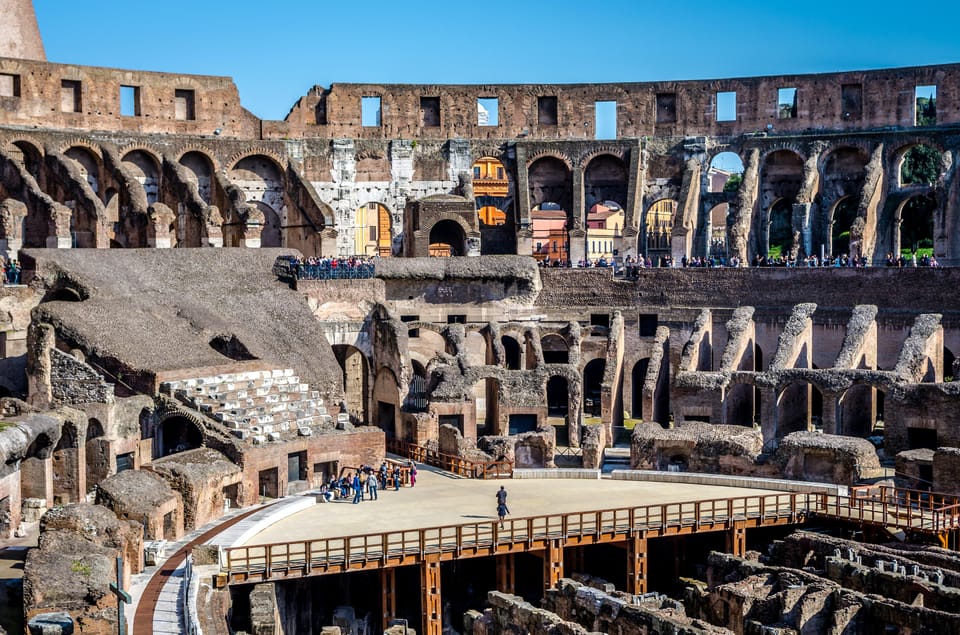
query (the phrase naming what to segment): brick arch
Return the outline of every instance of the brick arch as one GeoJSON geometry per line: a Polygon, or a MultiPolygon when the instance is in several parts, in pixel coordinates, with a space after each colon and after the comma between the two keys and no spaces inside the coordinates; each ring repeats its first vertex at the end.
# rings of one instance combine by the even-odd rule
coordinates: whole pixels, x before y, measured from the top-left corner
{"type": "Polygon", "coordinates": [[[554,158],[564,163],[568,170],[572,173],[576,163],[568,156],[563,152],[549,151],[542,151],[532,156],[527,158],[526,169],[528,172],[532,165],[541,159],[546,158],[554,158]]]}
{"type": "Polygon", "coordinates": [[[64,154],[71,149],[76,148],[82,148],[91,152],[96,158],[99,163],[103,166],[103,153],[100,146],[90,143],[89,140],[81,137],[74,137],[60,143],[59,145],[55,146],[55,150],[61,154],[64,154]]]}
{"type": "Polygon", "coordinates": [[[153,148],[145,144],[133,143],[120,148],[118,153],[121,158],[121,161],[125,161],[128,155],[134,152],[140,151],[146,154],[154,161],[158,171],[162,169],[163,160],[162,155],[153,148]]]}
{"type": "Polygon", "coordinates": [[[627,152],[626,148],[607,145],[591,148],[589,152],[580,156],[575,164],[578,169],[585,170],[593,160],[605,155],[613,157],[625,163],[627,162],[627,152]]]}
{"type": "MultiPolygon", "coordinates": [[[[906,154],[915,147],[923,145],[937,150],[941,156],[941,162],[945,158],[952,162],[952,153],[942,144],[933,142],[926,138],[914,137],[910,141],[902,142],[886,153],[885,162],[885,168],[890,177],[891,184],[896,188],[910,187],[916,184],[901,185],[901,173],[906,154]]],[[[943,167],[939,173],[938,182],[942,182],[950,167],[943,167]]]]}
{"type": "Polygon", "coordinates": [[[186,154],[195,153],[202,155],[209,161],[212,168],[212,172],[218,172],[223,168],[216,156],[209,152],[208,148],[195,144],[188,144],[177,148],[176,152],[172,155],[178,164],[186,154]]]}
{"type": "Polygon", "coordinates": [[[285,176],[287,162],[277,153],[272,150],[262,147],[252,147],[243,151],[237,152],[229,156],[223,167],[226,171],[234,170],[241,161],[248,158],[260,156],[266,157],[274,162],[281,176],[285,176]]]}
{"type": "Polygon", "coordinates": [[[432,228],[439,223],[445,220],[450,220],[456,222],[465,231],[465,238],[478,230],[470,227],[462,217],[463,216],[449,212],[445,212],[433,218],[429,224],[424,226],[420,231],[429,238],[432,228]]]}
{"type": "Polygon", "coordinates": [[[730,153],[737,155],[746,168],[746,163],[744,160],[744,150],[741,146],[733,144],[728,145],[718,146],[707,152],[704,163],[705,166],[709,167],[714,159],[721,154],[730,153]]]}
{"type": "Polygon", "coordinates": [[[810,153],[794,144],[787,142],[778,142],[761,151],[759,159],[759,167],[761,171],[768,158],[775,153],[783,151],[791,152],[799,157],[802,163],[805,163],[810,153]]]}

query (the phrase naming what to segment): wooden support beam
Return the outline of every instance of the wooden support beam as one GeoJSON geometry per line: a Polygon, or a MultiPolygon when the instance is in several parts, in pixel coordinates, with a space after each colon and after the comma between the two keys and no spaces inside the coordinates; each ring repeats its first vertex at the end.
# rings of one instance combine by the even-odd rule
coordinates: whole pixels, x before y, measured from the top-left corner
{"type": "Polygon", "coordinates": [[[647,592],[648,579],[647,577],[648,559],[648,540],[645,532],[640,532],[632,537],[628,543],[629,553],[627,561],[628,566],[627,589],[628,593],[636,595],[642,594],[647,592]]]}
{"type": "Polygon", "coordinates": [[[511,553],[496,555],[497,579],[497,590],[504,593],[511,594],[515,594],[515,554],[511,553]]]}
{"type": "Polygon", "coordinates": [[[430,555],[420,565],[422,618],[422,628],[421,632],[425,635],[442,635],[441,573],[439,557],[435,555],[430,555]]]}
{"type": "Polygon", "coordinates": [[[382,625],[383,631],[387,629],[390,621],[396,617],[396,568],[391,568],[380,569],[380,584],[382,595],[381,599],[382,615],[382,625]]]}
{"type": "Polygon", "coordinates": [[[569,548],[565,556],[565,568],[568,573],[586,573],[585,568],[586,561],[585,556],[585,547],[581,546],[578,546],[569,548]]]}
{"type": "Polygon", "coordinates": [[[543,579],[545,589],[554,589],[564,574],[564,564],[563,560],[564,554],[563,543],[563,539],[552,539],[547,541],[547,546],[543,553],[544,573],[543,579]]]}
{"type": "Polygon", "coordinates": [[[726,542],[726,551],[735,556],[741,557],[745,555],[746,551],[746,528],[743,521],[737,521],[725,532],[726,542]]]}

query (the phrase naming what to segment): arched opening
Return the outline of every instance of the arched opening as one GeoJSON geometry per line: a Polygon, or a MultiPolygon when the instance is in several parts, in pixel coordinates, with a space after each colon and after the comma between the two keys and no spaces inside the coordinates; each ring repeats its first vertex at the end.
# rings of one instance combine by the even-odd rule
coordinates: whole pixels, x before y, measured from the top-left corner
{"type": "Polygon", "coordinates": [[[531,209],[544,209],[543,204],[548,203],[555,203],[557,208],[569,213],[572,209],[572,200],[573,188],[571,171],[563,161],[557,158],[548,156],[539,158],[528,166],[528,183],[531,209]]]}
{"type": "Polygon", "coordinates": [[[363,353],[355,347],[350,345],[334,345],[332,348],[342,372],[344,396],[344,402],[351,421],[356,424],[367,424],[367,395],[369,395],[369,376],[368,363],[363,353]]]}
{"type": "Polygon", "coordinates": [[[868,385],[854,385],[845,391],[838,401],[837,417],[838,421],[838,433],[847,436],[854,436],[864,438],[871,436],[877,416],[876,407],[875,389],[868,385]]]}
{"type": "Polygon", "coordinates": [[[400,403],[398,383],[396,376],[390,368],[382,367],[376,374],[374,389],[374,395],[376,418],[376,424],[385,434],[388,439],[396,438],[398,434],[398,412],[400,408],[400,403]]]}
{"type": "Polygon", "coordinates": [[[64,155],[76,162],[82,177],[89,185],[94,194],[99,194],[99,186],[100,160],[92,151],[84,147],[77,146],[69,148],[64,155]]]}
{"type": "Polygon", "coordinates": [[[354,253],[357,255],[387,257],[392,255],[392,221],[390,211],[385,205],[375,202],[369,202],[357,209],[354,253]]]}
{"type": "Polygon", "coordinates": [[[755,418],[755,387],[748,383],[738,383],[730,386],[725,396],[724,404],[725,412],[725,423],[732,425],[738,425],[746,427],[753,427],[755,418]]]}
{"type": "Polygon", "coordinates": [[[857,213],[857,200],[852,196],[846,196],[837,202],[833,210],[831,228],[831,255],[836,256],[850,254],[850,232],[857,213]]]}
{"type": "Polygon", "coordinates": [[[943,372],[944,382],[951,382],[955,380],[954,370],[955,356],[949,348],[945,347],[943,349],[943,372]]]}
{"type": "Polygon", "coordinates": [[[793,245],[792,210],[792,203],[786,199],[778,199],[771,208],[769,214],[768,228],[767,255],[772,258],[786,257],[790,255],[793,245]]]}
{"type": "Polygon", "coordinates": [[[282,246],[282,228],[281,219],[273,208],[261,201],[258,201],[253,203],[263,215],[264,221],[260,236],[260,243],[262,248],[273,248],[282,246]]]}
{"type": "Polygon", "coordinates": [[[466,236],[461,224],[447,218],[436,223],[431,229],[429,237],[429,250],[430,256],[439,257],[462,256],[466,255],[466,236]]]}
{"type": "Polygon", "coordinates": [[[506,169],[500,161],[492,157],[482,157],[473,164],[473,189],[476,206],[480,223],[484,225],[501,225],[505,223],[512,203],[509,194],[509,181],[506,169]]]}
{"type": "Polygon", "coordinates": [[[521,370],[521,349],[517,340],[509,336],[502,336],[501,341],[504,351],[505,358],[504,361],[508,370],[521,370]]]}
{"type": "Polygon", "coordinates": [[[739,187],[744,169],[742,159],[735,153],[727,151],[716,154],[712,159],[707,173],[708,179],[707,191],[712,193],[727,192],[735,192],[739,187]]]}
{"type": "Polygon", "coordinates": [[[284,198],[284,177],[281,169],[273,159],[262,155],[254,155],[239,160],[229,172],[230,181],[244,193],[246,202],[257,206],[265,215],[265,225],[261,237],[261,246],[278,246],[282,243],[276,236],[280,234],[286,213],[284,198]],[[267,227],[268,223],[276,227],[276,235],[273,229],[267,227]]]}
{"type": "Polygon", "coordinates": [[[904,153],[899,162],[899,182],[901,186],[914,185],[932,185],[938,182],[943,169],[943,157],[940,151],[930,146],[921,144],[913,146],[904,153]]]}
{"type": "Polygon", "coordinates": [[[203,437],[201,431],[194,423],[184,416],[173,416],[164,420],[159,427],[160,436],[158,441],[161,457],[202,447],[203,437]]]}
{"type": "Polygon", "coordinates": [[[619,203],[611,200],[604,200],[590,207],[587,217],[587,259],[596,264],[603,266],[611,264],[615,252],[619,251],[622,240],[621,228],[623,228],[625,219],[624,212],[619,203]]]}
{"type": "Polygon", "coordinates": [[[627,200],[628,174],[626,165],[623,160],[613,155],[602,154],[592,159],[588,164],[584,172],[584,185],[585,207],[589,210],[598,204],[605,205],[609,202],[615,202],[618,208],[622,209],[627,200]]]}
{"type": "Polygon", "coordinates": [[[212,203],[212,199],[211,190],[212,186],[213,166],[212,161],[205,155],[196,151],[186,152],[180,159],[179,163],[187,169],[185,175],[187,178],[196,189],[198,195],[202,201],[208,205],[212,203]]]}
{"type": "Polygon", "coordinates": [[[541,337],[541,347],[545,364],[565,364],[569,363],[569,348],[566,341],[561,335],[555,334],[549,334],[541,337]]]}
{"type": "Polygon", "coordinates": [[[160,184],[160,174],[159,165],[156,159],[143,150],[135,150],[125,155],[122,160],[123,166],[132,173],[134,177],[143,187],[149,205],[158,202],[160,184]]]}
{"type": "Polygon", "coordinates": [[[600,417],[602,412],[601,399],[603,377],[605,372],[605,360],[601,358],[597,358],[587,363],[583,371],[583,411],[586,416],[595,417],[600,417]]]}
{"type": "Polygon", "coordinates": [[[933,194],[920,194],[908,199],[901,208],[899,228],[900,249],[901,255],[907,259],[929,257],[934,256],[934,229],[935,215],[938,208],[937,197],[933,194]]]}
{"type": "Polygon", "coordinates": [[[557,203],[551,202],[545,202],[534,208],[531,213],[533,252],[534,257],[539,261],[548,260],[552,263],[566,262],[568,259],[569,245],[567,212],[557,203]]]}
{"type": "MultiPolygon", "coordinates": [[[[72,208],[70,223],[71,246],[75,248],[96,248],[98,222],[96,211],[87,203],[87,199],[84,197],[78,200],[67,201],[67,206],[72,208]]],[[[100,170],[100,159],[88,149],[81,147],[72,147],[64,155],[73,160],[79,171],[81,178],[85,180],[96,197],[100,196],[99,178],[100,170]]],[[[73,197],[69,192],[64,192],[65,197],[73,197]]]]}
{"type": "Polygon", "coordinates": [[[411,412],[423,412],[427,410],[427,381],[425,368],[419,361],[411,360],[413,373],[409,385],[409,391],[405,406],[405,409],[411,412]]]}
{"type": "Polygon", "coordinates": [[[818,388],[808,383],[794,382],[785,387],[778,396],[777,411],[777,436],[780,438],[794,432],[810,430],[821,425],[823,412],[823,396],[818,388]]]}
{"type": "Polygon", "coordinates": [[[40,184],[43,165],[43,155],[37,147],[26,141],[19,140],[10,143],[7,147],[7,152],[16,160],[22,164],[29,174],[31,174],[40,184]]]}
{"type": "Polygon", "coordinates": [[[653,203],[646,212],[644,226],[645,232],[646,255],[655,261],[653,265],[657,264],[656,259],[662,257],[669,256],[671,252],[672,224],[678,205],[677,201],[670,199],[662,199],[653,203]]]}
{"type": "Polygon", "coordinates": [[[631,406],[632,404],[631,413],[633,418],[638,419],[643,419],[643,390],[649,365],[650,358],[641,358],[633,367],[631,377],[632,393],[631,406]]]}

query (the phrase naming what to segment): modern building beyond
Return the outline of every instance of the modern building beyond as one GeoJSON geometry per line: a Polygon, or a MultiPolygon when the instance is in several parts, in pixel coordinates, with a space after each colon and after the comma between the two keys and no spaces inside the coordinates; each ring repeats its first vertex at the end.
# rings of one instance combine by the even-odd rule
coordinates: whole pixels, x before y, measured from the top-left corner
{"type": "Polygon", "coordinates": [[[245,109],[232,79],[46,63],[31,2],[0,0],[0,251],[6,259],[0,309],[0,542],[41,530],[46,537],[25,559],[23,600],[25,620],[65,619],[80,632],[115,632],[115,558],[122,555],[128,579],[162,548],[237,509],[284,497],[312,503],[323,489],[398,452],[390,483],[409,482],[411,457],[464,477],[590,475],[622,467],[616,478],[776,492],[604,514],[519,520],[502,531],[483,519],[413,540],[401,532],[335,546],[306,543],[194,553],[217,570],[201,611],[236,631],[310,633],[335,621],[351,633],[367,632],[350,603],[375,615],[374,631],[397,619],[439,635],[445,616],[472,633],[498,633],[518,620],[538,634],[578,620],[582,632],[615,632],[611,620],[648,620],[641,633],[801,632],[818,632],[803,605],[830,612],[839,632],[927,632],[919,624],[958,626],[960,492],[960,254],[960,64],[808,75],[612,84],[447,85],[339,84],[313,87],[281,121],[260,120],[245,109]],[[578,601],[598,591],[615,610],[588,618],[578,601]],[[811,523],[825,533],[787,535],[783,528],[811,523]],[[356,584],[380,583],[376,604],[356,584]],[[557,622],[513,595],[540,602],[557,622]],[[628,596],[596,581],[609,576],[628,596]],[[338,574],[348,593],[323,580],[338,574]]]}

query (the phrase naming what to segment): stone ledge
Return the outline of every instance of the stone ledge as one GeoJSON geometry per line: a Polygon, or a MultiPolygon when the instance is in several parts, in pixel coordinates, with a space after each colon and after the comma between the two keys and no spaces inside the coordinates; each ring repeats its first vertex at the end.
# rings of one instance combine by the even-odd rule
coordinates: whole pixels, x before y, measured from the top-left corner
{"type": "Polygon", "coordinates": [[[611,479],[618,480],[665,482],[749,488],[775,490],[804,493],[825,493],[834,495],[847,496],[848,490],[847,486],[803,482],[778,479],[747,477],[684,472],[668,472],[645,470],[614,470],[611,474],[611,479]]]}
{"type": "Polygon", "coordinates": [[[578,479],[599,480],[602,472],[598,469],[587,469],[567,468],[557,469],[515,469],[513,472],[513,479],[578,479]]]}

